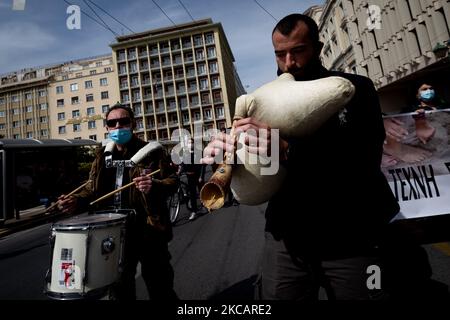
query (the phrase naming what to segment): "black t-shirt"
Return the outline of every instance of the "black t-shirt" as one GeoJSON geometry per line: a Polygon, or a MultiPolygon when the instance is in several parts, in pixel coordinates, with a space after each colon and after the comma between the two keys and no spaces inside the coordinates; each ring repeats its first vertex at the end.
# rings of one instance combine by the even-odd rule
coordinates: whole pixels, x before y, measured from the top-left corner
{"type": "Polygon", "coordinates": [[[385,133],[377,94],[370,79],[357,75],[334,72],[322,68],[309,80],[333,76],[341,76],[351,81],[356,89],[354,97],[342,110],[334,115],[320,128],[312,134],[301,139],[289,139],[289,153],[286,165],[288,174],[283,186],[269,202],[266,212],[266,231],[271,232],[275,238],[289,239],[305,249],[319,252],[334,251],[344,247],[349,248],[375,241],[382,229],[398,213],[399,207],[380,168],[382,149],[385,133]]]}

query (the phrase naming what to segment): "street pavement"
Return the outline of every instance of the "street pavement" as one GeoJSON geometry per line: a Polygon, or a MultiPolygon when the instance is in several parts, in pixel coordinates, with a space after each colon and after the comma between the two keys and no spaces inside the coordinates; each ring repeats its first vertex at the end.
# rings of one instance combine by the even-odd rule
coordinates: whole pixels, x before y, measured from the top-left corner
{"type": "MultiPolygon", "coordinates": [[[[250,207],[242,205],[234,206],[203,214],[193,221],[188,220],[189,212],[184,208],[174,228],[174,237],[169,246],[172,257],[171,261],[175,272],[175,289],[180,298],[184,300],[251,300],[253,296],[253,285],[259,271],[264,239],[264,206],[250,207]]],[[[42,300],[47,298],[43,292],[45,274],[50,264],[50,249],[49,240],[51,224],[47,223],[0,237],[0,300],[42,300]]],[[[450,286],[450,243],[442,243],[425,245],[433,270],[433,278],[450,286]]],[[[137,278],[137,299],[148,299],[143,279],[138,271],[137,278]]]]}

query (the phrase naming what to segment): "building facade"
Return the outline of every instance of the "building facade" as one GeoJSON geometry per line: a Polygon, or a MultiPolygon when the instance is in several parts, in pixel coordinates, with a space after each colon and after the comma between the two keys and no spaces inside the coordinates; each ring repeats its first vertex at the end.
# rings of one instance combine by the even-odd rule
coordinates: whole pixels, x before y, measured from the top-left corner
{"type": "Polygon", "coordinates": [[[376,0],[372,1],[350,0],[328,0],[323,7],[319,25],[320,37],[325,44],[321,55],[324,66],[330,69],[338,70],[360,74],[371,78],[378,90],[383,109],[388,112],[398,111],[414,102],[416,90],[422,82],[431,82],[442,95],[448,95],[448,74],[449,70],[448,61],[448,50],[450,35],[450,3],[446,0],[376,0]]]}
{"type": "Polygon", "coordinates": [[[104,121],[104,115],[108,108],[119,101],[119,94],[116,77],[115,68],[113,64],[111,55],[103,55],[95,57],[83,59],[66,63],[53,69],[54,73],[48,88],[49,96],[51,135],[52,138],[67,139],[91,139],[100,141],[107,137],[107,134],[104,121]]]}
{"type": "Polygon", "coordinates": [[[195,135],[202,135],[209,129],[218,129],[231,126],[235,100],[244,90],[234,66],[234,58],[220,23],[213,23],[210,19],[118,37],[112,45],[114,65],[117,70],[117,85],[119,86],[121,102],[133,108],[137,121],[136,133],[145,140],[169,140],[176,129],[185,129],[195,135]]]}
{"type": "Polygon", "coordinates": [[[104,114],[110,106],[119,101],[119,93],[111,55],[105,55],[41,67],[26,69],[16,72],[12,72],[1,77],[0,94],[0,137],[16,139],[30,138],[39,139],[85,139],[102,140],[107,136],[104,121],[104,114]]]}
{"type": "Polygon", "coordinates": [[[50,137],[49,115],[48,84],[51,78],[42,70],[25,69],[18,72],[10,73],[1,77],[0,92],[0,138],[8,138],[21,139],[25,138],[46,139],[50,137]]]}

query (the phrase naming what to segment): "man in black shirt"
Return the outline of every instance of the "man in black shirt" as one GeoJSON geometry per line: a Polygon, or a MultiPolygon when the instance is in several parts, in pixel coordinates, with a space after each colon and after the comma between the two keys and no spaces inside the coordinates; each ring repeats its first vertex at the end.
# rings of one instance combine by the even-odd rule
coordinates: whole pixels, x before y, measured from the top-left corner
{"type": "MultiPolygon", "coordinates": [[[[273,31],[272,37],[279,74],[287,72],[292,74],[298,82],[334,76],[346,78],[355,86],[355,94],[348,104],[330,118],[315,132],[302,138],[280,141],[281,164],[287,168],[287,176],[280,190],[270,199],[266,212],[266,242],[263,259],[260,295],[263,299],[316,300],[320,285],[325,288],[329,299],[369,299],[385,296],[378,286],[367,285],[373,267],[383,270],[383,262],[378,248],[385,228],[400,209],[380,168],[382,149],[385,133],[377,94],[370,79],[358,75],[329,71],[322,66],[319,57],[323,45],[319,40],[318,27],[311,18],[300,14],[292,14],[279,21],[273,31]]],[[[203,162],[210,163],[219,150],[228,149],[233,147],[226,135],[221,134],[205,149],[203,162]]],[[[252,118],[246,118],[234,122],[236,132],[252,129],[258,131],[269,126],[252,118]]],[[[257,145],[266,146],[270,151],[270,141],[261,142],[262,136],[257,145]]]]}

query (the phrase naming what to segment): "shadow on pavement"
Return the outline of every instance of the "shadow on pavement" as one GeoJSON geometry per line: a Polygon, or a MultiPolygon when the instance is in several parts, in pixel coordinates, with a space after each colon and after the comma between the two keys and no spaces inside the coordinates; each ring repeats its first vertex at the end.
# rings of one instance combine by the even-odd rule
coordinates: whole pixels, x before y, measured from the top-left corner
{"type": "Polygon", "coordinates": [[[219,293],[215,294],[207,299],[210,300],[215,301],[222,300],[255,300],[255,292],[254,294],[255,287],[255,283],[257,279],[257,275],[253,275],[246,279],[235,284],[219,293]]]}

